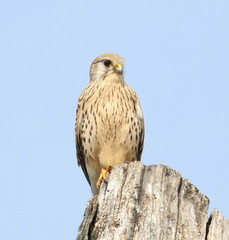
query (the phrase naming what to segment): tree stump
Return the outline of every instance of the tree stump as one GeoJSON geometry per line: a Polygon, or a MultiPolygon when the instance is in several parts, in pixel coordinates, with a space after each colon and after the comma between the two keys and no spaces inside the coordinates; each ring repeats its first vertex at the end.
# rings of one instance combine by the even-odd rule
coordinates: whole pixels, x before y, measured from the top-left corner
{"type": "Polygon", "coordinates": [[[208,219],[207,213],[209,204],[208,198],[186,179],[183,179],[179,173],[169,167],[162,165],[157,165],[145,166],[140,162],[135,161],[129,164],[122,164],[116,165],[107,178],[107,181],[102,183],[99,194],[90,200],[84,214],[84,218],[79,228],[77,240],[162,240],[229,240],[229,220],[225,220],[222,214],[215,209],[208,219]]]}

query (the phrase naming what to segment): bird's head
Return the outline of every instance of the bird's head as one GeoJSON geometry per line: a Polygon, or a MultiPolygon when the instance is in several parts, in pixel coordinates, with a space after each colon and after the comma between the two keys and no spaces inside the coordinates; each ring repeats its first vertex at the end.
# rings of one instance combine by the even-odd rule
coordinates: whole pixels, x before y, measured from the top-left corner
{"type": "Polygon", "coordinates": [[[124,59],[118,55],[110,53],[106,54],[101,55],[94,60],[91,65],[90,70],[90,81],[100,80],[104,80],[112,82],[123,82],[123,73],[124,63],[124,59]]]}

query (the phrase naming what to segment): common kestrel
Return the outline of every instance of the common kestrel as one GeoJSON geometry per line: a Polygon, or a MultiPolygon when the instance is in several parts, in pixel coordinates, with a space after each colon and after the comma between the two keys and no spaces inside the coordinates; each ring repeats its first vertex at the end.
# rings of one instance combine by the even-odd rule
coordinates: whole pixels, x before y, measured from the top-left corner
{"type": "Polygon", "coordinates": [[[115,164],[134,161],[140,161],[143,148],[144,136],[144,120],[142,110],[136,94],[124,81],[123,71],[124,63],[124,59],[118,55],[109,53],[111,54],[104,54],[96,58],[92,63],[90,69],[90,81],[88,85],[83,91],[78,100],[78,104],[76,114],[75,132],[76,138],[76,145],[78,164],[81,166],[85,176],[91,187],[93,195],[97,194],[101,179],[105,178],[106,172],[110,170],[115,164]]]}

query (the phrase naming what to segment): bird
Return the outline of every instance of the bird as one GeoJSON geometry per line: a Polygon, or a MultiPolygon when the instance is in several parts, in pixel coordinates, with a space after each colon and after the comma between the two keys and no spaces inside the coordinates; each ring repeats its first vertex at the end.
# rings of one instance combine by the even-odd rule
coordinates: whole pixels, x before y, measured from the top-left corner
{"type": "Polygon", "coordinates": [[[144,118],[142,108],[135,92],[124,80],[124,59],[119,55],[111,53],[107,53],[99,56],[93,61],[90,67],[90,81],[79,97],[76,111],[75,132],[75,136],[77,159],[78,165],[81,167],[94,195],[98,194],[101,182],[106,178],[107,173],[111,171],[114,166],[119,163],[129,163],[133,161],[140,161],[143,149],[144,141],[144,118]]]}

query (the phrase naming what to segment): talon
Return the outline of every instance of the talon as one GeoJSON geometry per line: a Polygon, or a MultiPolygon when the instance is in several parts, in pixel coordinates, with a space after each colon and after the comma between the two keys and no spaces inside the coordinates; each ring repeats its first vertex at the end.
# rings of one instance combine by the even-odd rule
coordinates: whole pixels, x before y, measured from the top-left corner
{"type": "Polygon", "coordinates": [[[111,171],[113,167],[110,166],[109,168],[102,168],[101,172],[96,184],[97,188],[99,188],[103,180],[107,183],[106,179],[105,181],[106,177],[106,174],[111,172],[111,171]]]}

